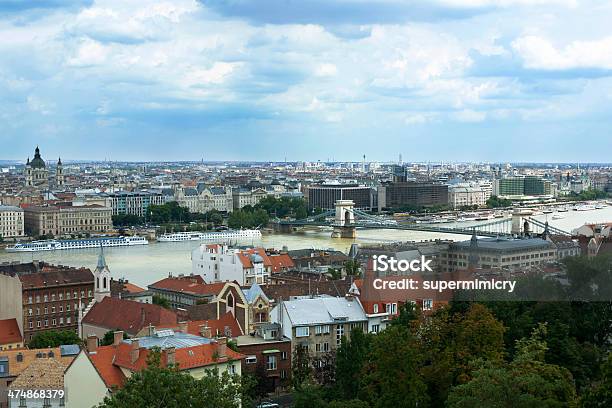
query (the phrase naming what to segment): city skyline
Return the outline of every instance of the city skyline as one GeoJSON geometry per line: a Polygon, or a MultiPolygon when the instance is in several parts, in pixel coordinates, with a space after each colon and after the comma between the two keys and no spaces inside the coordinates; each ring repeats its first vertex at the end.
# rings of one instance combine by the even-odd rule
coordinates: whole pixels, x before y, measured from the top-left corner
{"type": "Polygon", "coordinates": [[[441,0],[418,5],[392,0],[374,2],[355,0],[298,2],[208,1],[47,1],[39,2],[4,2],[0,7],[0,32],[4,57],[0,62],[0,146],[0,160],[25,160],[39,144],[45,159],[140,161],[317,161],[359,161],[365,152],[367,161],[393,162],[401,152],[406,162],[494,162],[604,163],[609,161],[612,87],[612,33],[606,22],[612,18],[612,5],[594,1],[552,0],[527,1],[441,0]]]}

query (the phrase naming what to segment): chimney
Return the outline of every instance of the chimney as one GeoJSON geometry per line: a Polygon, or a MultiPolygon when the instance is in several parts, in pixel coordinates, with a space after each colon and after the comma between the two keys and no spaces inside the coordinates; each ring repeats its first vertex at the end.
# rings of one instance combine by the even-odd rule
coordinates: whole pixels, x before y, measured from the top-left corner
{"type": "Polygon", "coordinates": [[[226,358],[227,356],[227,339],[226,337],[222,337],[217,339],[217,345],[216,349],[217,353],[219,359],[226,358]]]}
{"type": "Polygon", "coordinates": [[[147,328],[147,335],[150,336],[154,336],[156,331],[155,328],[155,326],[151,325],[151,323],[150,322],[147,328]]]}
{"type": "Polygon", "coordinates": [[[94,335],[89,335],[87,338],[87,344],[86,342],[87,351],[91,353],[91,352],[95,352],[97,350],[98,342],[98,338],[94,335]]]}
{"type": "Polygon", "coordinates": [[[202,337],[207,338],[212,338],[212,332],[210,326],[209,328],[206,322],[204,325],[200,325],[199,328],[199,332],[202,337]]]}
{"type": "Polygon", "coordinates": [[[182,333],[187,333],[187,328],[188,326],[186,321],[182,321],[180,322],[179,323],[179,329],[178,331],[182,333]]]}
{"type": "Polygon", "coordinates": [[[113,334],[113,345],[115,346],[119,345],[122,341],[123,339],[123,331],[115,331],[113,334]]]}
{"type": "Polygon", "coordinates": [[[167,366],[175,365],[176,363],[175,347],[170,347],[166,349],[166,362],[167,366]]]}
{"type": "Polygon", "coordinates": [[[133,364],[139,357],[139,339],[133,339],[131,344],[130,359],[133,364]]]}

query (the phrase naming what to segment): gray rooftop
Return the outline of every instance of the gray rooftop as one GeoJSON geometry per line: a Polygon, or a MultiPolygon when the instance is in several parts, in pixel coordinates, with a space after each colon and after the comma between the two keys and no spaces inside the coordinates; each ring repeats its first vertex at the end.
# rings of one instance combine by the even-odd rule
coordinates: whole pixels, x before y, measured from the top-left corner
{"type": "Polygon", "coordinates": [[[313,298],[305,298],[283,302],[286,311],[293,326],[303,326],[317,324],[332,324],[338,321],[353,322],[365,321],[367,318],[361,305],[357,299],[349,300],[342,297],[317,297],[313,298]]]}
{"type": "MultiPolygon", "coordinates": [[[[481,238],[476,241],[479,249],[498,251],[534,250],[540,248],[551,248],[554,246],[549,242],[540,238],[509,239],[503,238],[481,238]]],[[[468,240],[454,243],[450,245],[450,248],[463,249],[469,249],[471,241],[468,240]]]]}
{"type": "MultiPolygon", "coordinates": [[[[162,349],[170,347],[178,348],[177,349],[212,343],[209,339],[202,337],[180,332],[175,332],[170,329],[164,329],[162,330],[157,330],[153,336],[149,336],[139,337],[139,346],[149,349],[153,347],[158,347],[162,349]]],[[[133,339],[127,339],[123,341],[130,344],[133,339]]]]}

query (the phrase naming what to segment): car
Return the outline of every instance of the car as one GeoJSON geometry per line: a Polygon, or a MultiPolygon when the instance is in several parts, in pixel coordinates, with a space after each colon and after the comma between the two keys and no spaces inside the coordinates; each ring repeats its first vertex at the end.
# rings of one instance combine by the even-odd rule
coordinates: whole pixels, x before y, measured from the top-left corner
{"type": "Polygon", "coordinates": [[[261,402],[256,408],[280,408],[280,405],[276,403],[269,401],[263,401],[265,402],[261,402]]]}

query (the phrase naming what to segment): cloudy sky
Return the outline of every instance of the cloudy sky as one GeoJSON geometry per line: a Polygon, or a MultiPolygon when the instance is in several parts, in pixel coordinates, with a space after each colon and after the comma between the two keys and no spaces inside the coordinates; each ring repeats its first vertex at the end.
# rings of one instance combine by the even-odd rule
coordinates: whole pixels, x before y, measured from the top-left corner
{"type": "Polygon", "coordinates": [[[38,143],[45,158],[140,160],[343,160],[358,160],[365,153],[368,160],[394,161],[401,152],[405,161],[524,161],[611,162],[612,145],[612,2],[568,0],[250,0],[37,0],[5,0],[0,3],[0,159],[25,159],[38,143]]]}

